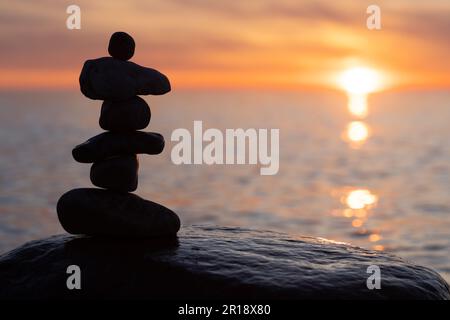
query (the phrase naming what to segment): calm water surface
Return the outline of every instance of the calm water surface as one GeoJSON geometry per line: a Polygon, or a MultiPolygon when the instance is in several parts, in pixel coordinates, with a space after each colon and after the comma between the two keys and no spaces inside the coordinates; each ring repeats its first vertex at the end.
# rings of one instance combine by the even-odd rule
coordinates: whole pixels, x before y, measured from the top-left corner
{"type": "MultiPolygon", "coordinates": [[[[180,215],[184,225],[205,223],[277,230],[297,234],[317,236],[348,242],[368,248],[390,251],[415,262],[434,268],[450,281],[450,104],[450,92],[404,93],[384,93],[368,97],[369,110],[358,110],[358,99],[349,112],[346,96],[335,93],[243,93],[179,92],[162,97],[146,97],[153,111],[149,130],[161,132],[166,138],[166,149],[160,156],[140,156],[140,173],[137,194],[170,207],[180,215]],[[276,176],[260,176],[258,166],[242,166],[173,165],[170,159],[170,133],[177,128],[193,129],[193,120],[203,120],[203,128],[280,128],[280,170],[276,176]]],[[[26,241],[63,232],[56,219],[55,205],[60,195],[74,187],[89,187],[89,165],[77,163],[70,157],[73,146],[100,132],[98,118],[101,102],[85,99],[79,92],[69,93],[0,93],[0,252],[4,252],[26,241]]]]}

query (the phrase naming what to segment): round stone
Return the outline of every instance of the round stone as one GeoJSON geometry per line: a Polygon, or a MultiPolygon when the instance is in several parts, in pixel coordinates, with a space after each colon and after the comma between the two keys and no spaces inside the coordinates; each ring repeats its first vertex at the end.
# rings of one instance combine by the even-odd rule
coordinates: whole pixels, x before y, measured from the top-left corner
{"type": "Polygon", "coordinates": [[[128,34],[124,32],[116,32],[112,34],[110,39],[108,49],[108,53],[114,58],[119,59],[125,61],[129,60],[134,54],[135,48],[135,43],[133,38],[128,34]]]}
{"type": "Polygon", "coordinates": [[[119,156],[110,158],[96,162],[91,166],[90,175],[91,182],[96,186],[103,188],[120,192],[131,192],[136,190],[138,185],[138,171],[139,163],[136,155],[127,155],[123,156],[119,156]]]}
{"type": "Polygon", "coordinates": [[[141,130],[147,127],[150,121],[151,116],[151,112],[149,107],[145,100],[137,96],[131,99],[123,101],[117,101],[105,100],[102,105],[99,123],[100,127],[105,130],[120,132],[141,130]]]}

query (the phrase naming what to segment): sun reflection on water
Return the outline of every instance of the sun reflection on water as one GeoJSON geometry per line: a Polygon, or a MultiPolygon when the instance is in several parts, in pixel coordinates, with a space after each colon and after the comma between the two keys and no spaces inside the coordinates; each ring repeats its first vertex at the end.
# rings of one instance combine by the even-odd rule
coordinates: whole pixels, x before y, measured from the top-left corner
{"type": "Polygon", "coordinates": [[[347,93],[348,100],[347,107],[349,113],[355,119],[347,125],[346,131],[343,135],[343,139],[353,148],[358,148],[364,144],[369,138],[370,132],[368,125],[361,120],[364,119],[369,115],[368,99],[368,95],[376,91],[380,86],[380,76],[378,72],[369,68],[361,67],[356,67],[347,70],[341,74],[338,80],[340,87],[344,89],[347,93]]]}
{"type": "Polygon", "coordinates": [[[377,242],[382,239],[381,235],[374,233],[369,236],[369,241],[372,242],[377,242]]]}
{"type": "Polygon", "coordinates": [[[375,204],[378,200],[377,196],[371,193],[369,190],[365,189],[358,189],[350,192],[347,196],[345,201],[347,205],[350,209],[363,209],[375,204]]]}
{"type": "Polygon", "coordinates": [[[361,121],[353,121],[348,124],[348,125],[343,135],[344,140],[350,143],[350,146],[354,148],[358,148],[359,147],[366,142],[370,135],[370,130],[366,123],[365,123],[361,121]]]}
{"type": "MultiPolygon", "coordinates": [[[[345,141],[349,143],[350,147],[354,148],[358,148],[362,146],[368,139],[370,135],[370,130],[368,125],[363,121],[359,120],[355,120],[348,123],[347,127],[345,131],[342,136],[345,141]]],[[[363,119],[367,117],[369,112],[368,107],[367,98],[367,94],[363,93],[348,93],[348,105],[347,105],[349,113],[354,117],[359,119],[363,119]]]]}
{"type": "Polygon", "coordinates": [[[370,217],[373,213],[373,210],[376,206],[379,200],[378,196],[370,190],[366,188],[353,188],[345,191],[343,193],[339,192],[341,195],[341,203],[346,207],[341,210],[338,210],[335,216],[340,216],[349,219],[351,227],[354,231],[353,234],[359,237],[366,237],[367,241],[373,244],[372,249],[380,251],[386,249],[378,243],[382,238],[382,236],[378,230],[372,230],[367,226],[370,217]]]}
{"type": "Polygon", "coordinates": [[[348,109],[351,114],[359,118],[363,118],[367,117],[368,113],[367,95],[365,94],[355,94],[351,93],[349,94],[348,95],[348,109]]]}
{"type": "MultiPolygon", "coordinates": [[[[338,80],[340,87],[346,91],[348,99],[347,106],[351,119],[341,137],[353,149],[359,149],[365,144],[371,135],[371,130],[365,119],[369,116],[368,95],[379,90],[381,86],[381,74],[375,70],[365,67],[356,67],[344,71],[340,76],[338,80]]],[[[371,224],[369,220],[380,198],[369,189],[354,187],[355,188],[339,191],[341,203],[345,206],[343,209],[335,210],[335,216],[348,219],[350,223],[350,233],[357,238],[364,238],[366,242],[371,244],[373,250],[383,250],[386,248],[378,242],[383,240],[379,230],[368,228],[371,224]]]]}

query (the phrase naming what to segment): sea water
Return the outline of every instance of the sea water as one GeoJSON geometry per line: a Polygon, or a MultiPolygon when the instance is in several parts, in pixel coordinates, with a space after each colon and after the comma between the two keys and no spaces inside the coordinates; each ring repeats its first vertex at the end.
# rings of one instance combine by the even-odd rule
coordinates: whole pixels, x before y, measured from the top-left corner
{"type": "MultiPolygon", "coordinates": [[[[392,252],[416,263],[434,268],[449,281],[450,277],[450,92],[423,92],[379,93],[368,97],[369,108],[362,119],[348,111],[346,94],[331,92],[229,92],[176,91],[162,97],[144,97],[152,109],[152,118],[148,130],[160,132],[166,137],[166,148],[160,156],[140,156],[139,185],[136,193],[148,199],[164,204],[178,213],[184,225],[197,224],[214,224],[275,230],[296,234],[322,237],[347,242],[370,249],[392,252]],[[256,165],[177,165],[171,162],[171,133],[178,128],[190,128],[195,120],[201,120],[210,127],[225,130],[229,128],[279,128],[279,169],[276,175],[263,176],[256,165]]],[[[74,162],[71,155],[72,147],[101,132],[98,122],[101,102],[87,99],[78,92],[3,92],[0,98],[0,254],[30,240],[64,232],[58,222],[55,209],[57,200],[64,192],[77,187],[90,187],[89,165],[74,162]]]]}

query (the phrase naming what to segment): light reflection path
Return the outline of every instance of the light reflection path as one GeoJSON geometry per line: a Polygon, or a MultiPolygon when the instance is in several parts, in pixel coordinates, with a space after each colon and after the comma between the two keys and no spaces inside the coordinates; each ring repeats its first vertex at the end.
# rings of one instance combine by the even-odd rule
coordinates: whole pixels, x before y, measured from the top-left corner
{"type": "Polygon", "coordinates": [[[368,115],[369,112],[367,98],[367,93],[354,93],[348,92],[348,102],[347,106],[349,113],[358,120],[349,122],[345,131],[342,135],[343,140],[347,142],[351,148],[357,149],[364,145],[370,136],[370,129],[368,125],[361,119],[365,119],[368,115]]]}
{"type": "Polygon", "coordinates": [[[349,143],[350,147],[355,148],[355,149],[359,148],[366,142],[370,135],[370,130],[366,123],[365,123],[361,121],[353,121],[348,124],[346,131],[344,135],[344,140],[345,140],[349,143]]]}
{"type": "Polygon", "coordinates": [[[349,93],[348,96],[348,109],[350,113],[354,116],[362,119],[367,117],[368,113],[367,94],[359,94],[349,93]]]}
{"type": "Polygon", "coordinates": [[[372,212],[373,208],[375,208],[379,200],[378,196],[368,189],[352,189],[345,194],[341,199],[341,201],[346,207],[345,209],[340,211],[342,216],[348,219],[351,219],[351,226],[357,230],[356,234],[367,236],[369,242],[374,243],[371,249],[378,250],[384,250],[384,246],[377,244],[383,237],[378,232],[372,231],[368,231],[366,227],[367,222],[372,212]]]}
{"type": "MultiPolygon", "coordinates": [[[[345,195],[341,197],[341,202],[346,208],[337,211],[339,216],[346,218],[351,220],[350,225],[356,230],[356,234],[367,236],[368,241],[373,244],[372,249],[377,250],[385,250],[384,246],[378,243],[382,238],[381,234],[377,231],[371,231],[367,229],[367,224],[369,217],[379,201],[379,197],[368,189],[355,186],[350,190],[346,190],[345,195]]],[[[366,143],[370,136],[370,129],[366,122],[361,121],[367,117],[369,113],[367,93],[355,92],[348,91],[348,102],[347,107],[354,120],[348,123],[346,129],[342,135],[343,140],[347,142],[350,148],[355,149],[359,149],[366,143]]]]}

